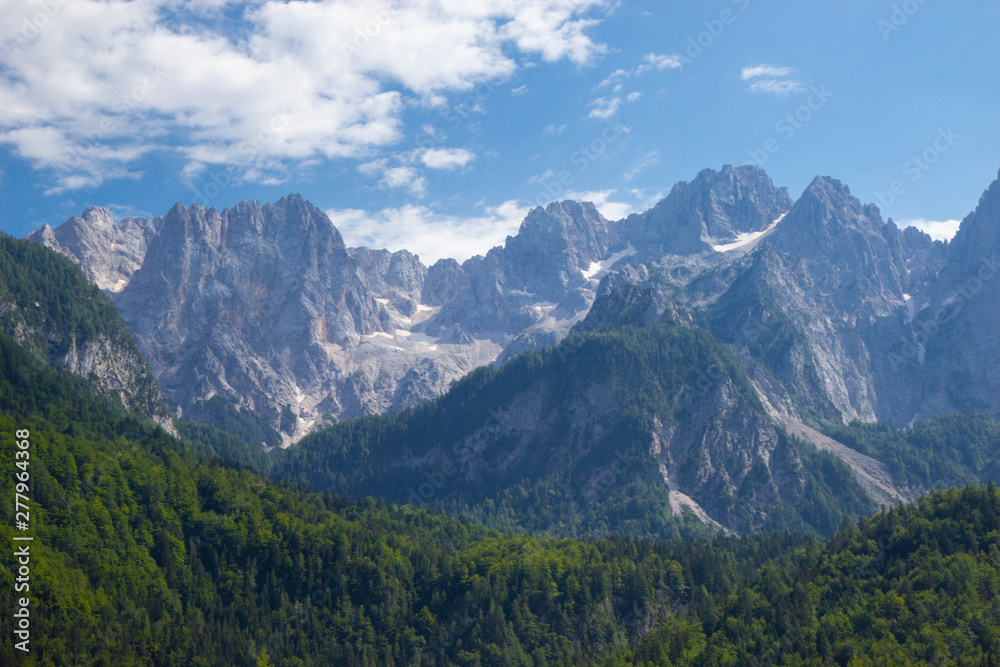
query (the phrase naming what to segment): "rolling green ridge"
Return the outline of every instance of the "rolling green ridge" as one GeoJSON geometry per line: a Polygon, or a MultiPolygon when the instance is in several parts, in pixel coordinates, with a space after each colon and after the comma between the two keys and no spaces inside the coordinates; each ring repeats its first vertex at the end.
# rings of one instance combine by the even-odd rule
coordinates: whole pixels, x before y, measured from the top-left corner
{"type": "Polygon", "coordinates": [[[699,590],[685,612],[660,623],[634,647],[611,660],[595,662],[610,667],[662,665],[813,665],[817,666],[996,665],[1000,660],[1000,492],[991,484],[936,492],[845,528],[824,543],[812,542],[793,549],[758,568],[725,597],[699,590]]]}
{"type": "Polygon", "coordinates": [[[663,483],[649,477],[649,435],[657,418],[673,423],[691,408],[676,396],[696,383],[704,367],[731,378],[744,400],[757,401],[747,379],[727,351],[704,331],[660,324],[577,335],[556,347],[522,354],[502,367],[482,367],[454,385],[445,396],[404,412],[346,421],[315,433],[288,450],[274,453],[273,475],[356,496],[367,495],[465,513],[500,529],[580,535],[605,535],[612,531],[635,536],[688,537],[709,532],[695,519],[672,517],[663,483]],[[520,454],[519,435],[503,432],[498,414],[527,394],[540,397],[542,422],[555,415],[537,440],[545,443],[520,454]],[[617,411],[580,438],[574,433],[573,412],[564,402],[592,386],[601,386],[617,411]],[[464,474],[474,464],[483,472],[469,479],[464,474]]]}

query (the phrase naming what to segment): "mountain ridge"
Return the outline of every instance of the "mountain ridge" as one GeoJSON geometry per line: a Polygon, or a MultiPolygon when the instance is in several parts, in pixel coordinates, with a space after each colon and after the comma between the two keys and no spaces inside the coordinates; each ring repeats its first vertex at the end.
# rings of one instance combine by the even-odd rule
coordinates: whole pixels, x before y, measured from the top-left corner
{"type": "MultiPolygon", "coordinates": [[[[751,338],[725,327],[712,329],[727,344],[754,347],[763,330],[795,344],[781,368],[764,363],[800,400],[800,408],[828,419],[884,421],[901,425],[945,411],[1000,408],[1000,401],[979,397],[967,406],[918,398],[928,372],[919,362],[902,367],[894,361],[910,348],[926,349],[926,343],[908,342],[922,318],[910,311],[955,274],[962,261],[957,245],[935,242],[914,228],[899,229],[871,204],[862,204],[837,179],[817,176],[795,202],[759,168],[724,166],[720,171],[702,170],[691,182],[681,182],[651,210],[616,221],[605,220],[590,203],[558,202],[531,210],[518,230],[501,245],[462,263],[443,259],[426,268],[412,253],[346,247],[329,218],[294,194],[274,204],[242,203],[229,209],[179,208],[149,222],[130,218],[113,224],[96,208],[62,226],[33,232],[32,240],[54,247],[89,269],[88,278],[117,286],[145,247],[142,264],[134,272],[147,288],[125,286],[111,294],[156,370],[167,397],[194,415],[214,396],[263,416],[288,446],[327,421],[403,409],[443,393],[452,382],[483,363],[504,363],[519,353],[554,344],[585,319],[606,278],[648,266],[646,281],[657,281],[687,319],[750,322],[751,338]],[[184,281],[158,282],[155,276],[174,266],[200,266],[204,253],[236,253],[249,242],[275,256],[276,241],[251,222],[270,205],[297,211],[284,235],[305,244],[312,236],[293,226],[311,219],[330,235],[322,259],[306,258],[307,273],[335,298],[332,306],[320,307],[301,294],[284,321],[310,351],[297,356],[262,334],[279,315],[264,308],[260,296],[231,302],[245,281],[203,272],[210,289],[184,298],[203,304],[185,318],[190,331],[169,320],[167,304],[154,309],[145,292],[163,299],[184,281]],[[805,261],[794,286],[783,277],[739,298],[732,292],[742,274],[753,270],[755,256],[783,264],[805,261]],[[256,232],[220,251],[195,241],[221,241],[222,220],[256,232]],[[177,220],[183,210],[200,231],[187,241],[173,239],[163,220],[177,220]],[[118,259],[92,253],[99,239],[133,240],[118,259]],[[212,313],[223,332],[211,334],[200,321],[212,313]],[[326,264],[345,274],[336,280],[318,275],[326,264]],[[66,245],[85,232],[93,224],[95,237],[66,245]],[[789,260],[767,255],[770,247],[789,260]]],[[[261,263],[253,278],[270,275],[272,288],[289,282],[272,263],[261,263]]],[[[981,217],[994,214],[987,191],[981,217]]]]}

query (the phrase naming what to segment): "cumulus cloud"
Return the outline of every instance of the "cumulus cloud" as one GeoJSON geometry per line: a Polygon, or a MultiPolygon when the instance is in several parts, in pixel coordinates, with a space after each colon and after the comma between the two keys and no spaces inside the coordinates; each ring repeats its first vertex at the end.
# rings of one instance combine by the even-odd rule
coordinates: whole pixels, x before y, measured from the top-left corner
{"type": "Polygon", "coordinates": [[[626,70],[622,69],[617,69],[600,82],[597,87],[602,88],[616,86],[620,85],[621,81],[629,77],[630,73],[626,70]]]}
{"type": "Polygon", "coordinates": [[[801,82],[794,80],[784,80],[763,79],[755,81],[751,84],[751,91],[757,93],[763,93],[784,96],[803,89],[801,82]]]}
{"type": "MultiPolygon", "coordinates": [[[[517,200],[509,200],[497,206],[483,208],[481,215],[466,217],[446,215],[424,205],[410,205],[373,211],[357,209],[332,209],[325,211],[351,247],[385,248],[394,251],[405,249],[417,254],[425,264],[432,264],[440,259],[449,258],[463,261],[473,256],[485,254],[493,247],[504,244],[507,236],[516,234],[530,207],[517,200]]],[[[566,191],[559,199],[592,202],[601,214],[609,220],[618,220],[651,206],[662,197],[662,193],[634,189],[628,192],[635,198],[637,205],[615,200],[616,189],[585,191],[566,191]]],[[[551,176],[551,172],[531,178],[534,183],[551,176]]]]}
{"type": "Polygon", "coordinates": [[[425,166],[435,169],[452,170],[465,166],[475,159],[475,155],[469,151],[464,149],[442,148],[436,148],[434,149],[426,149],[419,152],[419,159],[425,166]]]}
{"type": "Polygon", "coordinates": [[[616,96],[612,97],[601,97],[596,99],[591,102],[588,117],[603,120],[611,119],[617,112],[620,107],[622,102],[621,98],[616,96]]]}
{"type": "Polygon", "coordinates": [[[387,189],[404,189],[418,197],[423,197],[427,191],[427,180],[418,167],[440,170],[451,171],[465,167],[475,159],[475,154],[465,149],[457,148],[423,148],[394,154],[392,156],[361,163],[358,167],[358,171],[365,175],[377,178],[380,186],[387,189]]]}
{"type": "Polygon", "coordinates": [[[355,209],[337,209],[325,211],[349,245],[388,249],[394,251],[405,249],[417,254],[424,263],[429,265],[443,258],[452,258],[461,261],[478,254],[483,254],[496,245],[502,245],[508,235],[515,234],[529,209],[512,200],[495,207],[486,207],[480,217],[461,217],[444,215],[424,206],[411,205],[372,212],[355,209]]]}
{"type": "Polygon", "coordinates": [[[607,50],[587,35],[596,22],[589,14],[611,0],[488,0],[472,3],[455,0],[321,0],[314,2],[257,1],[246,4],[216,0],[195,3],[182,0],[78,0],[37,5],[19,0],[0,0],[0,36],[7,36],[0,54],[0,140],[38,169],[53,170],[53,193],[96,185],[109,178],[137,177],[136,162],[150,152],[175,154],[186,162],[189,177],[208,165],[240,165],[238,177],[262,181],[276,178],[291,163],[320,159],[362,158],[401,139],[402,113],[409,100],[434,105],[484,82],[508,78],[517,70],[517,53],[587,65],[607,50]]]}
{"type": "Polygon", "coordinates": [[[961,220],[934,221],[922,219],[899,220],[897,224],[900,228],[912,226],[917,228],[929,235],[935,240],[944,241],[950,241],[956,234],[961,224],[961,220]]]}
{"type": "Polygon", "coordinates": [[[414,196],[422,197],[426,194],[427,186],[426,178],[422,176],[418,170],[409,165],[390,165],[388,158],[360,164],[358,170],[363,174],[379,178],[379,184],[383,187],[389,189],[404,189],[414,196]]]}

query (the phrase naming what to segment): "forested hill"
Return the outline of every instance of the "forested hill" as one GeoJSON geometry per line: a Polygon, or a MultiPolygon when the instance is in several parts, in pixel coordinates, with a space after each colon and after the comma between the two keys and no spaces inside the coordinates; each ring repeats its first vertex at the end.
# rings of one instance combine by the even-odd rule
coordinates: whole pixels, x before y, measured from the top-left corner
{"type": "Polygon", "coordinates": [[[617,325],[571,336],[555,347],[521,354],[499,368],[481,368],[455,384],[445,396],[404,412],[348,421],[317,431],[274,459],[273,474],[352,496],[368,495],[467,514],[501,529],[550,532],[563,536],[601,537],[610,534],[663,538],[690,536],[718,524],[738,532],[788,530],[828,535],[846,514],[859,515],[875,511],[879,504],[865,493],[844,461],[793,438],[770,416],[754,386],[731,351],[708,332],[673,322],[654,322],[644,326],[617,325]]]}
{"type": "Polygon", "coordinates": [[[667,619],[642,638],[638,646],[611,660],[597,662],[608,667],[651,665],[845,665],[849,666],[964,665],[991,666],[1000,664],[1000,495],[991,484],[936,492],[841,530],[825,543],[808,543],[764,564],[725,597],[699,588],[685,614],[667,619]]]}
{"type": "Polygon", "coordinates": [[[102,291],[88,282],[83,273],[68,259],[59,253],[27,241],[14,239],[0,232],[0,330],[39,359],[85,378],[94,388],[124,404],[166,420],[169,416],[155,379],[114,306],[102,291]]]}
{"type": "MultiPolygon", "coordinates": [[[[8,337],[0,337],[0,432],[9,444],[15,429],[30,429],[32,518],[32,653],[18,664],[295,665],[735,665],[758,664],[821,665],[994,664],[1000,645],[1000,496],[992,486],[941,492],[846,528],[826,542],[776,534],[696,543],[607,540],[596,542],[518,537],[413,510],[366,500],[357,503],[272,483],[244,469],[199,455],[188,445],[93,394],[79,381],[26,355],[8,337]]],[[[3,504],[0,540],[3,563],[11,563],[12,509],[3,504]]],[[[13,574],[7,566],[0,573],[5,607],[12,608],[13,574]]],[[[14,470],[14,448],[3,447],[0,466],[14,470]]],[[[2,475],[0,493],[13,497],[13,477],[2,475]]],[[[3,643],[3,664],[15,664],[11,642],[3,643]]],[[[11,615],[3,614],[0,632],[11,638],[11,615]]]]}

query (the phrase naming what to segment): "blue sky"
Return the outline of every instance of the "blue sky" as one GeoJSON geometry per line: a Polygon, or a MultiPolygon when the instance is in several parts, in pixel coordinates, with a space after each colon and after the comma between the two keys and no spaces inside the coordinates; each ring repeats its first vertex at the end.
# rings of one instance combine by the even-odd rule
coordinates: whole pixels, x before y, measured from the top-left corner
{"type": "Polygon", "coordinates": [[[163,214],[176,201],[224,207],[245,199],[273,200],[296,191],[329,213],[350,244],[413,249],[426,261],[484,252],[514,231],[529,207],[560,198],[590,198],[612,219],[650,207],[679,180],[690,180],[703,168],[757,162],[795,198],[816,174],[840,178],[862,201],[878,203],[885,217],[916,223],[945,238],[972,208],[1000,167],[1000,60],[995,36],[1000,3],[932,0],[807,2],[744,0],[666,2],[583,0],[376,0],[232,3],[222,0],[0,1],[0,228],[18,237],[45,223],[56,224],[92,205],[108,206],[117,216],[163,214]]]}

